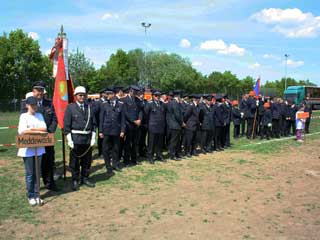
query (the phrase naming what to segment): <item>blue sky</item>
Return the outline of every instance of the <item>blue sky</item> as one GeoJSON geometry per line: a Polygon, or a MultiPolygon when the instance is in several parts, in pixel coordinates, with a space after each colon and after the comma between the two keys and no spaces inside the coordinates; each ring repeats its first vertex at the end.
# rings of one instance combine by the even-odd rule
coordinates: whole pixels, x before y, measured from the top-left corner
{"type": "Polygon", "coordinates": [[[35,1],[12,0],[1,2],[0,29],[5,32],[20,28],[39,41],[42,52],[47,53],[51,48],[62,23],[70,42],[69,49],[74,50],[78,48],[99,67],[106,62],[110,55],[120,48],[127,50],[139,48],[177,53],[190,59],[194,67],[204,74],[208,74],[213,71],[221,71],[230,70],[241,78],[249,75],[255,77],[261,76],[262,81],[279,79],[285,75],[284,54],[289,54],[287,76],[299,79],[308,79],[320,86],[319,68],[320,58],[320,47],[319,43],[320,29],[320,5],[318,1],[282,0],[275,1],[265,0],[206,0],[170,1],[166,0],[150,1],[146,0],[126,1],[93,0],[35,1]],[[146,38],[141,22],[149,22],[153,25],[148,29],[146,38]]]}

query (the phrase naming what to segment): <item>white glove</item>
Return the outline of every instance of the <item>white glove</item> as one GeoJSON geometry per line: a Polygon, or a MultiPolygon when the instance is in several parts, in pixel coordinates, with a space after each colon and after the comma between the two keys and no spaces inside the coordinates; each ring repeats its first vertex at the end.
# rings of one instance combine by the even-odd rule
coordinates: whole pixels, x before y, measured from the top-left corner
{"type": "Polygon", "coordinates": [[[272,123],[268,123],[267,125],[268,127],[272,127],[272,123]]]}
{"type": "Polygon", "coordinates": [[[95,145],[96,137],[96,132],[92,132],[92,135],[90,145],[91,147],[95,145]]]}
{"type": "Polygon", "coordinates": [[[72,149],[74,148],[74,142],[73,144],[71,133],[67,134],[66,138],[67,136],[67,142],[68,146],[72,149]]]}
{"type": "Polygon", "coordinates": [[[259,100],[256,100],[256,106],[259,106],[259,100]]]}
{"type": "Polygon", "coordinates": [[[241,114],[241,118],[243,118],[244,114],[243,112],[239,113],[241,114]]]}

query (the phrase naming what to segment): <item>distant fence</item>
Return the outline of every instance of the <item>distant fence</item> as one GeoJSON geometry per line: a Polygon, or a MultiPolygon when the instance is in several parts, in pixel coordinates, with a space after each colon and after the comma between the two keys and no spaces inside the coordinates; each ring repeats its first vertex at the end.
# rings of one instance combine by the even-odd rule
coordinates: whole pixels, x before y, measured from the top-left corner
{"type": "Polygon", "coordinates": [[[1,99],[0,97],[0,112],[20,112],[21,106],[21,99],[1,99]]]}

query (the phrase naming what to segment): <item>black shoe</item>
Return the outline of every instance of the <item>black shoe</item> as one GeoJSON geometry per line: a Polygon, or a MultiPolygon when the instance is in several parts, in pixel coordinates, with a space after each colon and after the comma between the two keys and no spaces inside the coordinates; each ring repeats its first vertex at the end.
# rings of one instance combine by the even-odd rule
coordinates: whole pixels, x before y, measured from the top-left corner
{"type": "Polygon", "coordinates": [[[90,182],[88,178],[84,178],[81,180],[81,184],[83,184],[87,186],[87,187],[94,188],[95,186],[95,184],[91,182],[90,182]]]}
{"type": "Polygon", "coordinates": [[[46,186],[46,190],[47,189],[54,192],[58,192],[61,190],[55,185],[57,184],[46,184],[45,188],[46,186]]]}
{"type": "Polygon", "coordinates": [[[73,180],[71,184],[71,187],[73,191],[78,191],[79,189],[79,184],[77,180],[73,180]]]}
{"type": "Polygon", "coordinates": [[[149,163],[151,164],[155,164],[154,160],[153,159],[149,159],[149,163]]]}
{"type": "Polygon", "coordinates": [[[116,166],[112,168],[114,169],[113,170],[120,172],[122,171],[120,167],[116,166]]]}
{"type": "Polygon", "coordinates": [[[199,156],[199,154],[195,152],[194,153],[193,151],[192,156],[199,156]]]}
{"type": "Polygon", "coordinates": [[[193,156],[191,154],[187,154],[186,156],[187,158],[191,158],[193,156]]]}
{"type": "Polygon", "coordinates": [[[164,161],[164,157],[162,156],[158,156],[155,158],[159,161],[164,161]]]}
{"type": "Polygon", "coordinates": [[[107,180],[108,179],[115,175],[113,171],[111,170],[107,170],[106,175],[107,180]]]}

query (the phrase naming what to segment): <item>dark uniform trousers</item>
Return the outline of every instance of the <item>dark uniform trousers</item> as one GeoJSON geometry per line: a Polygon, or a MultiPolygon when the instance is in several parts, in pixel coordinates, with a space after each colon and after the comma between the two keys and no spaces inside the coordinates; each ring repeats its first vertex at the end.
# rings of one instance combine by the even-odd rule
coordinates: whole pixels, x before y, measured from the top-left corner
{"type": "Polygon", "coordinates": [[[168,146],[170,158],[178,157],[179,155],[179,149],[181,134],[181,130],[179,129],[170,129],[169,132],[170,137],[169,144],[169,148],[168,146]]]}
{"type": "Polygon", "coordinates": [[[120,137],[118,136],[104,135],[103,142],[103,153],[105,164],[107,171],[112,171],[112,167],[118,167],[119,165],[119,155],[120,137]],[[111,163],[111,158],[112,160],[112,166],[111,163]]]}
{"type": "Polygon", "coordinates": [[[127,128],[124,144],[124,162],[127,164],[131,163],[136,164],[137,162],[137,154],[139,138],[139,128],[136,126],[130,126],[130,128],[127,128]]]}
{"type": "Polygon", "coordinates": [[[201,130],[201,146],[202,150],[206,151],[210,151],[213,149],[211,149],[213,137],[213,131],[211,130],[201,130]]]}
{"type": "Polygon", "coordinates": [[[272,136],[278,138],[280,137],[280,120],[278,119],[273,119],[272,122],[272,136]]]}
{"type": "Polygon", "coordinates": [[[164,135],[161,133],[155,133],[149,132],[148,135],[148,150],[147,154],[150,161],[153,157],[155,152],[157,158],[162,158],[162,153],[163,139],[164,135]]]}
{"type": "Polygon", "coordinates": [[[268,140],[271,136],[271,127],[266,126],[262,126],[262,130],[261,137],[262,138],[266,137],[268,140]]]}
{"type": "Polygon", "coordinates": [[[238,125],[234,125],[234,134],[233,132],[234,138],[238,138],[240,135],[240,124],[238,125]]]}
{"type": "Polygon", "coordinates": [[[103,150],[102,151],[103,141],[104,139],[99,136],[98,139],[97,146],[98,144],[98,155],[100,156],[104,153],[102,152],[103,150]]]}
{"type": "Polygon", "coordinates": [[[251,138],[252,137],[253,129],[254,125],[253,127],[254,122],[254,118],[247,118],[247,138],[251,138]]]}
{"type": "Polygon", "coordinates": [[[241,118],[240,122],[241,120],[241,136],[245,136],[245,131],[246,121],[244,117],[242,118],[241,118]]]}
{"type": "Polygon", "coordinates": [[[296,130],[295,123],[295,121],[293,120],[288,120],[286,121],[287,125],[286,128],[286,132],[287,134],[285,135],[290,135],[291,130],[292,128],[292,135],[294,135],[296,130]]]}
{"type": "Polygon", "coordinates": [[[42,155],[41,168],[42,172],[42,176],[44,184],[45,185],[50,185],[54,183],[54,167],[55,153],[54,146],[46,146],[45,149],[46,153],[42,155]]]}
{"type": "Polygon", "coordinates": [[[216,126],[215,131],[216,129],[215,133],[216,131],[216,142],[215,146],[216,145],[215,149],[218,150],[222,148],[224,148],[224,142],[222,137],[223,133],[223,127],[221,126],[216,126]]]}
{"type": "Polygon", "coordinates": [[[138,152],[140,157],[145,157],[146,155],[147,148],[146,145],[147,129],[148,128],[144,125],[141,125],[139,128],[139,135],[138,139],[139,137],[138,152]]]}
{"type": "Polygon", "coordinates": [[[196,141],[197,131],[192,130],[188,129],[186,129],[185,132],[186,145],[185,146],[185,153],[187,154],[191,154],[191,155],[195,153],[196,141]]]}
{"type": "Polygon", "coordinates": [[[85,178],[89,177],[91,164],[92,160],[92,149],[89,144],[74,144],[74,148],[70,150],[70,161],[69,165],[72,175],[72,180],[79,180],[80,172],[80,166],[81,168],[81,178],[85,178]]]}
{"type": "Polygon", "coordinates": [[[224,128],[224,139],[225,137],[224,141],[224,145],[230,147],[230,124],[227,124],[224,128]]]}

